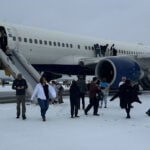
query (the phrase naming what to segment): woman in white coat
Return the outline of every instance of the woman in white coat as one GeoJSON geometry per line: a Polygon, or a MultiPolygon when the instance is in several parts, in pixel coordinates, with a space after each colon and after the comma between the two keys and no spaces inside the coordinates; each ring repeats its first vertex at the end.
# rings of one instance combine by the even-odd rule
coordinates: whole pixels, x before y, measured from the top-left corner
{"type": "Polygon", "coordinates": [[[31,101],[35,99],[36,98],[37,98],[39,106],[40,106],[41,110],[41,114],[43,121],[46,121],[46,112],[48,109],[49,105],[49,101],[51,98],[55,98],[56,96],[56,92],[54,88],[50,85],[47,82],[45,78],[46,77],[41,77],[40,79],[40,83],[37,84],[35,88],[31,97],[31,101]]]}

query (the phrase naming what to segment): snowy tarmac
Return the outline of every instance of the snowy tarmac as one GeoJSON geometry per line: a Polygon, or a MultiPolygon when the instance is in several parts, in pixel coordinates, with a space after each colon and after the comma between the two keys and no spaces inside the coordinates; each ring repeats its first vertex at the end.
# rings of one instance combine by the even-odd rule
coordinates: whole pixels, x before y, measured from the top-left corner
{"type": "MultiPolygon", "coordinates": [[[[149,141],[150,137],[150,118],[145,114],[146,110],[150,107],[150,94],[142,95],[140,97],[142,104],[134,103],[134,107],[131,111],[131,119],[126,119],[125,111],[119,108],[119,104],[117,99],[112,102],[108,102],[108,108],[99,109],[100,116],[93,116],[93,109],[89,111],[89,115],[85,117],[83,110],[79,111],[80,118],[70,119],[70,111],[69,98],[65,96],[63,104],[50,105],[49,109],[47,113],[47,121],[45,122],[41,121],[40,112],[39,106],[35,105],[36,104],[27,105],[27,120],[16,119],[16,103],[8,104],[0,104],[0,150],[136,150],[149,149],[150,147],[149,141]]],[[[88,105],[88,98],[86,98],[86,102],[88,105]]]]}

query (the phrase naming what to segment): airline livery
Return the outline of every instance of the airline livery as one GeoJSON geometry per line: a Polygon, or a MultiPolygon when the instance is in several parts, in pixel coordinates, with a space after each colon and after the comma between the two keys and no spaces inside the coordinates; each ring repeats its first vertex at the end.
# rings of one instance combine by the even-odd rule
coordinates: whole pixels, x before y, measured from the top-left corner
{"type": "Polygon", "coordinates": [[[31,75],[34,79],[38,80],[39,76],[37,73],[41,72],[45,74],[47,78],[51,79],[56,76],[60,74],[77,75],[95,75],[100,79],[105,78],[112,86],[112,88],[117,88],[122,76],[125,76],[129,79],[140,83],[144,89],[150,89],[150,47],[139,44],[131,44],[120,42],[108,41],[94,38],[75,35],[68,34],[54,31],[49,31],[37,28],[3,23],[0,23],[0,54],[1,68],[4,69],[6,68],[10,70],[11,74],[15,77],[17,72],[21,72],[26,78],[31,75]],[[29,74],[26,76],[24,75],[29,74]]]}

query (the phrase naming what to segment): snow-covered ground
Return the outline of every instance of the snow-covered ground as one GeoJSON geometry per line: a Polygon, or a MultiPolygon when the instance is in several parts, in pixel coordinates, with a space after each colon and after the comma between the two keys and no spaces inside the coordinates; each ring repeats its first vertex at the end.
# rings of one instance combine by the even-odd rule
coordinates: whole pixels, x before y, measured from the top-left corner
{"type": "Polygon", "coordinates": [[[6,92],[15,91],[13,90],[12,89],[12,85],[6,85],[4,86],[0,85],[0,92],[6,92]]]}
{"type": "MultiPolygon", "coordinates": [[[[27,120],[16,119],[16,103],[8,104],[0,104],[0,150],[135,150],[150,149],[150,118],[145,114],[146,110],[150,107],[150,95],[146,94],[147,95],[141,95],[142,104],[134,103],[134,107],[131,112],[131,119],[125,119],[126,115],[124,111],[119,108],[118,99],[112,102],[108,102],[108,107],[106,110],[105,108],[99,109],[100,116],[93,116],[92,114],[93,110],[90,110],[88,116],[85,116],[83,110],[79,111],[80,118],[70,119],[70,111],[69,98],[65,96],[63,104],[50,105],[49,109],[47,113],[47,119],[46,123],[41,120],[39,107],[34,104],[27,105],[27,120]]],[[[86,98],[86,103],[88,103],[88,98],[86,98]]]]}

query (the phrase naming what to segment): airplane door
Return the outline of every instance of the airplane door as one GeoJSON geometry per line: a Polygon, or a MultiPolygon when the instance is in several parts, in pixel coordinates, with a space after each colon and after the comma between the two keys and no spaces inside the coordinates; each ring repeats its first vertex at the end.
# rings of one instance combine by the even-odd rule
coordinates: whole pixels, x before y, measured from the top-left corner
{"type": "Polygon", "coordinates": [[[17,30],[13,27],[9,28],[9,26],[6,30],[8,39],[8,46],[10,49],[17,50],[18,52],[19,48],[18,35],[17,30]]]}

